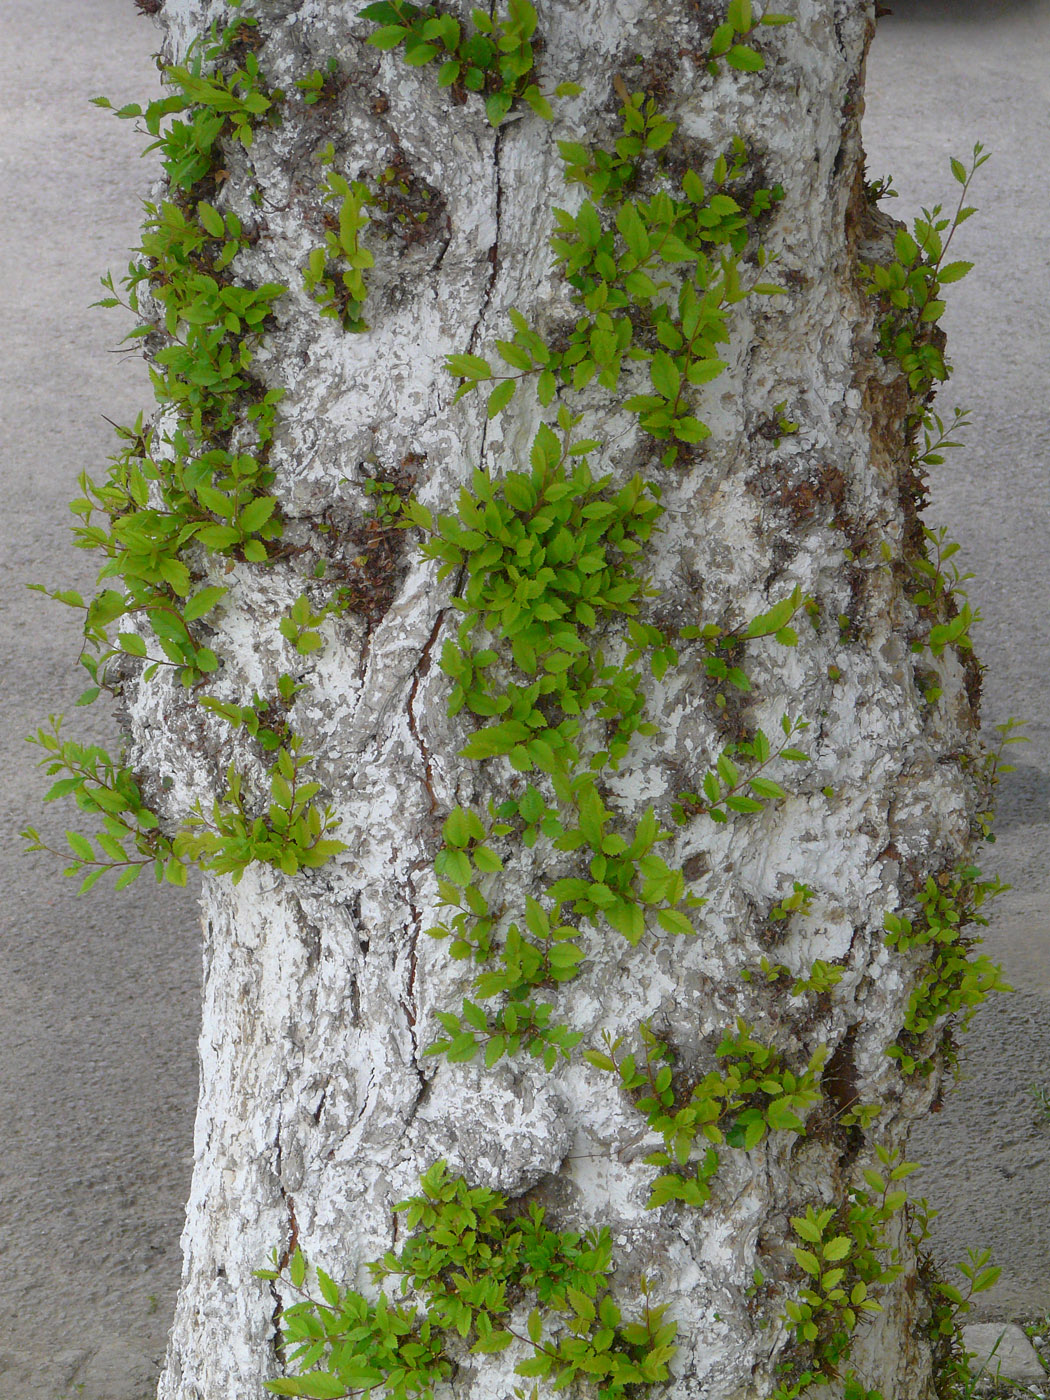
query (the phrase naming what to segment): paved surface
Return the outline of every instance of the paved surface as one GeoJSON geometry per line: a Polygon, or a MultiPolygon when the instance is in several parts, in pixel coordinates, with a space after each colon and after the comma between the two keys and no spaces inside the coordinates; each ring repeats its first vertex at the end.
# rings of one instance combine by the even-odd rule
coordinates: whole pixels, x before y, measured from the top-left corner
{"type": "Polygon", "coordinates": [[[127,0],[53,0],[46,5],[0,0],[0,481],[3,487],[3,571],[0,586],[3,669],[0,732],[5,778],[0,799],[0,1123],[0,1400],[144,1400],[162,1358],[179,1271],[178,1241],[189,1180],[196,1087],[195,1039],[199,1016],[199,956],[193,899],[143,880],[123,896],[97,890],[79,901],[50,858],[23,856],[14,833],[29,822],[60,836],[72,813],[39,809],[43,777],[34,766],[36,751],[22,741],[51,712],[67,712],[69,732],[111,745],[115,736],[103,706],[72,710],[85,682],[72,664],[78,652],[78,615],[25,589],[25,580],[88,590],[98,565],[68,544],[68,509],[79,471],[101,475],[113,436],[100,414],[128,423],[150,399],[142,363],[112,352],[127,326],[114,313],[88,309],[106,267],[122,272],[136,238],[147,172],[129,125],[87,104],[99,92],[127,102],[149,90],[156,77],[149,58],[156,33],[127,0]]]}
{"type": "MultiPolygon", "coordinates": [[[[985,864],[1015,885],[999,904],[988,942],[1019,990],[982,1014],[969,1035],[964,1082],[940,1115],[917,1132],[912,1155],[928,1163],[922,1189],[942,1211],[934,1248],[946,1260],[990,1244],[1005,1271],[987,1316],[1029,1316],[1050,1305],[1050,1121],[1037,1122],[1029,1084],[1050,1085],[1050,719],[1045,698],[1050,659],[1046,412],[1050,155],[1049,1],[889,0],[897,13],[883,21],[870,64],[868,138],[872,175],[896,174],[898,216],[953,194],[946,160],[981,139],[995,153],[975,191],[983,212],[962,230],[960,254],[979,265],[952,293],[947,319],[957,373],[946,398],[974,409],[968,449],[937,473],[934,515],[959,537],[984,621],[976,631],[986,664],[986,721],[1027,717],[1032,744],[1015,750],[1019,771],[1004,782],[998,840],[985,864]]],[[[192,896],[138,884],[133,896],[76,898],[45,858],[20,856],[17,841],[0,853],[0,1122],[0,1400],[145,1400],[162,1354],[178,1276],[178,1237],[191,1153],[199,966],[192,896]]],[[[24,590],[24,579],[87,589],[93,565],[66,545],[67,505],[80,470],[100,471],[112,439],[100,413],[128,422],[147,401],[142,365],[112,352],[120,336],[116,314],[88,310],[101,270],[125,266],[145,177],[129,127],[86,104],[99,91],[126,102],[150,90],[153,31],[126,0],[53,0],[45,7],[0,0],[0,185],[0,479],[4,492],[0,625],[5,662],[0,734],[6,780],[0,802],[0,831],[41,821],[35,754],[22,740],[49,712],[70,711],[83,683],[70,665],[78,646],[77,616],[24,590]]],[[[101,706],[70,716],[77,734],[114,742],[101,706]]],[[[58,836],[67,814],[48,814],[48,828],[58,836]]]]}
{"type": "Polygon", "coordinates": [[[948,168],[949,153],[965,159],[977,140],[994,154],[978,173],[971,200],[981,211],[961,227],[952,254],[977,264],[968,278],[948,289],[945,323],[955,373],[941,400],[974,412],[966,447],[935,471],[929,524],[948,524],[972,579],[969,598],[984,618],[974,631],[977,653],[985,664],[984,715],[986,728],[1014,716],[1027,720],[1030,743],[1009,749],[1018,771],[1003,778],[996,843],[984,852],[983,867],[1014,886],[994,903],[986,943],[1017,991],[984,1007],[966,1038],[962,1082],[941,1113],[914,1131],[910,1156],[929,1165],[911,1181],[941,1210],[934,1243],[937,1256],[948,1263],[972,1248],[991,1247],[1004,1274],[984,1307],[990,1317],[1022,1316],[1050,1308],[1050,1118],[1039,1119],[1028,1087],[1034,1082],[1050,1089],[1050,569],[1050,443],[1045,420],[1050,361],[1050,305],[1045,292],[1050,266],[1050,4],[1045,0],[883,0],[895,13],[882,21],[871,55],[864,127],[871,175],[893,174],[900,197],[884,206],[898,218],[911,218],[922,207],[959,198],[948,168]]]}

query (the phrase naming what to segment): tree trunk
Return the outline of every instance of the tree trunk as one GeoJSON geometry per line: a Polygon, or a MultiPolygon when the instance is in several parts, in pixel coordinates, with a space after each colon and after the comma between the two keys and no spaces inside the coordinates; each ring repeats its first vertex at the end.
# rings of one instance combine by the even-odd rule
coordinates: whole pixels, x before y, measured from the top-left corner
{"type": "MultiPolygon", "coordinates": [[[[224,275],[241,286],[286,285],[252,353],[249,386],[283,387],[269,459],[283,530],[266,567],[232,548],[195,567],[228,592],[207,619],[220,672],[189,689],[169,670],[125,683],[135,761],[167,831],[226,793],[231,760],[261,813],[272,754],[193,701],[204,689],[231,705],[274,696],[280,673],[303,685],[286,707],[347,847],[311,869],[268,857],[216,870],[216,844],[174,846],[205,861],[205,972],[200,1095],[182,1285],[160,1397],[171,1400],[258,1396],[263,1380],[295,1374],[286,1318],[296,1254],[375,1300],[367,1266],[413,1234],[395,1210],[432,1166],[508,1197],[510,1213],[540,1203],[556,1231],[610,1228],[615,1302],[633,1319],[642,1276],[678,1331],[661,1395],[727,1400],[851,1373],[889,1397],[932,1395],[931,1288],[902,1212],[862,1175],[903,1149],[909,1126],[940,1094],[950,997],[920,1026],[908,1009],[939,945],[883,928],[888,913],[928,931],[934,915],[917,901],[929,874],[964,907],[974,882],[960,882],[978,809],[977,672],[961,646],[924,646],[954,604],[916,605],[922,479],[915,439],[927,389],[879,351],[880,310],[858,268],[895,255],[864,186],[859,124],[873,5],[859,0],[801,0],[792,23],[754,29],[737,2],[736,65],[710,55],[724,9],[705,0],[537,2],[536,80],[555,108],[550,122],[517,97],[507,118],[468,87],[366,42],[378,24],[331,0],[254,0],[257,37],[235,36],[219,68],[257,53],[263,90],[284,89],[244,149],[227,121],[210,170],[162,197],[238,213],[252,238],[224,275]],[[462,488],[529,470],[531,444],[562,403],[578,415],[603,504],[635,477],[656,484],[664,514],[633,556],[606,539],[610,584],[644,574],[651,590],[574,618],[589,650],[641,677],[642,716],[583,714],[574,738],[560,692],[537,706],[548,749],[476,759],[460,753],[497,716],[450,707],[469,521],[398,532],[386,525],[396,496],[455,519],[462,488]],[[513,338],[512,307],[560,354],[586,308],[551,253],[552,209],[594,204],[620,258],[636,253],[623,211],[667,188],[679,199],[688,166],[715,192],[715,159],[742,137],[749,157],[722,189],[749,215],[746,246],[697,241],[696,280],[715,308],[694,353],[659,337],[661,302],[677,325],[685,259],[654,262],[655,295],[635,279],[627,311],[641,355],[575,389],[569,369],[543,408],[528,374],[506,407],[487,416],[488,381],[458,399],[445,356],[475,354],[509,376],[494,342],[513,338]],[[513,996],[549,1004],[579,1044],[524,1038],[488,1067],[438,1015],[482,1006],[490,1044],[509,998],[474,986],[533,908],[551,911],[561,879],[564,946],[584,954],[513,996]],[[620,199],[567,182],[558,139],[612,151],[631,92],[645,91],[678,130],[655,137],[620,199]],[[806,1210],[834,1209],[824,1274],[841,1258],[848,1288],[866,1282],[883,1309],[850,1322],[842,1299],[815,1308],[814,1337],[787,1307],[808,1286],[806,1210]],[[308,294],[301,271],[354,197],[335,177],[368,184],[364,304],[341,279],[353,240],[318,261],[333,287],[308,294]],[[449,957],[450,940],[425,936],[457,913],[440,902],[463,862],[495,921],[488,964],[449,957]],[[526,798],[530,783],[571,837],[522,842],[526,812],[486,839],[503,872],[469,864],[471,817],[526,798]],[[645,1061],[641,1027],[674,1055],[670,1108],[645,1114],[624,1055],[645,1061]],[[658,396],[676,354],[721,374],[665,393],[681,419],[675,438],[629,396],[658,396]],[[680,1162],[647,1163],[702,1083],[715,1109],[691,1128],[680,1162]],[[636,885],[612,878],[624,844],[637,855],[648,809],[669,839],[642,857],[636,885]],[[572,840],[598,795],[608,818],[598,837],[572,840]],[[254,1277],[276,1251],[278,1279],[254,1277]],[[278,628],[303,593],[310,609],[278,628]],[[656,1177],[672,1198],[649,1208],[656,1177]]],[[[520,1334],[506,1350],[471,1351],[486,1322],[446,1340],[450,1397],[511,1395],[534,1298],[521,1286],[493,1326],[520,1334]]],[[[209,0],[165,0],[166,58],[177,65],[221,9],[209,0]]],[[[492,647],[490,697],[530,683],[529,655],[479,628],[463,650],[492,647]]],[[[546,1349],[566,1335],[567,1317],[540,1311],[546,1349]]],[[[243,428],[210,430],[206,416],[195,442],[229,445],[243,428]]],[[[168,396],[157,437],[190,413],[168,396]]],[[[537,675],[564,675],[560,660],[540,646],[537,675]]]]}

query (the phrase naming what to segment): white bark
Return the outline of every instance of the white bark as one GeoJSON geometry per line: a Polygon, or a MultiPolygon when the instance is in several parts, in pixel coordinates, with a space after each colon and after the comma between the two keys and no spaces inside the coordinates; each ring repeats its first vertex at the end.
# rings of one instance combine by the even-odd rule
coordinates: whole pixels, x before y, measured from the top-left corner
{"type": "MultiPolygon", "coordinates": [[[[757,817],[683,827],[674,852],[707,899],[695,941],[652,934],[633,950],[616,934],[591,938],[586,973],[559,995],[576,1029],[630,1034],[648,1017],[696,1061],[743,1014],[802,1064],[819,1044],[840,1048],[860,1099],[885,1104],[869,1140],[897,1145],[937,1091],[937,1077],[905,1081],[883,1051],[899,1032],[912,974],[881,938],[884,913],[908,902],[915,873],[955,862],[969,842],[975,719],[958,662],[945,653],[940,704],[923,702],[908,641],[916,619],[879,547],[899,554],[913,515],[900,483],[906,463],[894,369],[874,356],[873,309],[855,280],[863,59],[874,21],[862,0],[797,0],[797,24],[767,32],[768,71],[711,78],[687,56],[710,34],[709,7],[672,0],[539,1],[545,86],[576,78],[584,91],[551,127],[528,114],[493,133],[476,98],[459,107],[423,73],[362,45],[370,27],[334,0],[255,0],[268,43],[259,56],[270,81],[285,87],[334,53],[351,77],[335,112],[300,108],[252,147],[262,238],[236,265],[242,277],[290,284],[256,364],[269,383],[286,385],[274,461],[291,541],[327,511],[330,549],[365,508],[364,478],[416,454],[419,498],[445,511],[478,463],[501,469],[524,455],[538,420],[522,395],[491,425],[477,395],[455,405],[445,354],[489,349],[514,305],[534,320],[569,310],[565,287],[549,272],[549,207],[579,198],[564,186],[554,138],[599,140],[612,134],[611,78],[640,54],[669,78],[665,108],[709,159],[742,133],[768,182],[787,190],[766,237],[791,295],[736,308],[728,370],[698,401],[715,434],[692,466],[663,471],[651,441],[595,387],[587,430],[611,444],[602,469],[658,476],[668,512],[650,554],[658,618],[740,624],[800,584],[822,607],[820,633],[803,623],[795,652],[761,641],[749,651],[756,693],[748,722],[774,731],[784,711],[809,718],[812,763],[789,777],[792,798],[757,817]],[[395,143],[446,203],[447,227],[399,257],[381,248],[368,302],[369,334],[346,335],[304,296],[298,272],[321,227],[314,152],[332,138],[347,174],[386,163],[395,143]],[[738,975],[767,949],[758,939],[769,909],[798,878],[817,890],[814,907],[772,956],[803,973],[815,958],[845,959],[846,974],[826,1009],[774,1026],[772,993],[738,975]],[[801,430],[776,446],[757,431],[782,399],[801,430]],[[834,618],[850,614],[855,640],[841,646],[834,618]]],[[[325,624],[325,651],[297,659],[276,624],[304,584],[294,558],[269,570],[236,566],[213,648],[225,659],[220,694],[239,701],[297,664],[308,683],[293,712],[337,809],[350,850],[319,871],[289,878],[266,868],[204,881],[205,983],[195,1169],[184,1237],[185,1267],[161,1400],[245,1400],[277,1373],[273,1295],[251,1272],[296,1238],[311,1262],[367,1289],[363,1265],[397,1242],[394,1205],[438,1156],[473,1182],[544,1201],[562,1229],[611,1224],[625,1297],[644,1272],[680,1324],[671,1396],[717,1400],[766,1394],[785,1333],[744,1297],[756,1264],[786,1297],[794,1290],[788,1215],[841,1197],[851,1165],[835,1136],[776,1134],[751,1153],[725,1148],[713,1200],[704,1211],[644,1209],[651,1180],[637,1112],[607,1077],[577,1059],[548,1074],[531,1058],[482,1069],[422,1056],[437,1032],[434,1010],[459,1009],[466,969],[423,932],[438,918],[432,863],[449,808],[482,803],[513,781],[501,759],[478,766],[455,757],[469,730],[444,712],[448,683],[435,662],[450,628],[449,591],[406,539],[396,598],[373,630],[352,613],[325,624]]],[[[638,740],[609,790],[629,821],[652,802],[663,816],[724,746],[697,657],[684,650],[682,664],[648,694],[660,737],[638,740]]],[[[137,766],[173,777],[168,812],[212,796],[231,753],[229,734],[159,678],[133,694],[137,766]]],[[[868,1384],[918,1400],[929,1391],[929,1355],[910,1334],[923,1305],[901,1282],[856,1353],[868,1384]]],[[[470,1358],[448,1391],[462,1400],[511,1394],[510,1356],[470,1358]]],[[[168,0],[162,17],[174,55],[220,10],[208,0],[168,0]]],[[[226,200],[250,217],[243,157],[232,151],[226,200]]],[[[504,881],[509,903],[536,885],[538,875],[522,852],[504,881]]]]}

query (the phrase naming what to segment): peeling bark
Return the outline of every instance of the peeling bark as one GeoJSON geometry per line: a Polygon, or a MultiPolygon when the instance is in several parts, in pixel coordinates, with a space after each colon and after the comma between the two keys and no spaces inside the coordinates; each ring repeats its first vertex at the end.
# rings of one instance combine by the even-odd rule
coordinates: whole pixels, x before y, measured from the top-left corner
{"type": "MultiPolygon", "coordinates": [[[[284,87],[334,54],[348,78],[336,104],[292,108],[280,128],[258,131],[250,159],[232,149],[223,196],[261,235],[237,262],[244,278],[290,285],[254,364],[268,385],[286,385],[273,456],[288,545],[339,554],[366,511],[365,478],[410,464],[422,502],[446,512],[478,463],[499,470],[526,457],[539,412],[520,396],[491,424],[477,395],[455,404],[445,354],[490,349],[513,305],[549,331],[575,313],[549,265],[549,206],[579,199],[563,182],[555,138],[608,142],[616,122],[612,75],[646,74],[697,160],[708,161],[743,134],[761,179],[787,191],[762,236],[789,296],[736,307],[726,373],[697,397],[713,435],[685,466],[662,470],[656,446],[596,385],[583,397],[588,433],[609,443],[601,469],[660,478],[667,513],[648,555],[659,625],[742,624],[798,585],[819,603],[821,627],[802,622],[797,650],[758,641],[748,651],[755,691],[720,717],[697,653],[646,690],[658,737],[637,739],[608,796],[630,820],[652,803],[663,820],[742,724],[774,732],[783,713],[807,717],[811,762],[790,778],[791,798],[756,817],[681,827],[672,854],[707,900],[694,941],[650,935],[635,949],[611,932],[590,938],[585,975],[558,994],[575,1029],[632,1036],[643,1019],[676,1045],[682,1066],[704,1072],[722,1032],[743,1015],[798,1065],[826,1044],[826,1117],[803,1138],[776,1133],[750,1152],[726,1148],[709,1206],[646,1211],[654,1138],[614,1081],[575,1058],[548,1075],[535,1060],[502,1061],[492,1070],[425,1057],[438,1010],[459,1009],[466,969],[424,932],[438,919],[433,861],[447,811],[500,798],[517,779],[502,761],[474,765],[457,756],[469,729],[445,714],[448,682],[435,661],[455,625],[451,586],[400,537],[389,607],[327,620],[323,652],[295,658],[276,623],[305,585],[294,550],[270,569],[234,566],[213,646],[225,664],[215,692],[239,702],[295,664],[307,682],[293,713],[341,819],[349,850],[323,868],[290,877],[253,866],[240,883],[206,877],[201,1087],[181,1289],[161,1400],[218,1400],[254,1396],[280,1369],[275,1296],[251,1271],[301,1246],[310,1261],[367,1291],[366,1263],[399,1243],[393,1208],[437,1157],[473,1182],[546,1204],[559,1229],[611,1225],[624,1298],[646,1273],[680,1325],[669,1397],[735,1400],[769,1394],[787,1336],[776,1306],[798,1286],[789,1216],[840,1199],[875,1141],[897,1148],[939,1090],[939,1072],[907,1080],[884,1051],[899,1033],[915,968],[884,944],[883,915],[912,903],[916,881],[965,857],[975,808],[976,702],[950,649],[938,661],[941,702],[924,702],[909,641],[919,626],[894,560],[915,543],[918,492],[903,430],[909,402],[896,369],[876,356],[872,306],[856,282],[857,251],[886,238],[864,204],[859,120],[873,6],[860,0],[798,0],[796,24],[767,32],[765,73],[708,75],[698,62],[717,16],[686,0],[539,1],[545,85],[574,78],[584,89],[551,126],[527,114],[492,131],[476,98],[460,104],[422,72],[362,44],[370,27],[333,0],[254,0],[269,82],[284,87]],[[314,153],[331,139],[348,178],[399,157],[443,202],[437,237],[378,246],[364,335],[346,335],[305,297],[298,272],[323,227],[314,153]],[[764,982],[739,977],[764,954],[803,976],[817,957],[842,965],[842,981],[789,1019],[764,982]],[[800,880],[817,893],[772,948],[768,912],[800,880]],[[883,1106],[869,1134],[836,1130],[834,1113],[855,1098],[883,1106]],[[783,400],[800,430],[775,444],[770,413],[783,400]],[[757,1300],[745,1293],[758,1266],[769,1287],[757,1300]],[[847,645],[833,622],[850,618],[847,645]]],[[[231,752],[248,752],[162,679],[128,689],[137,767],[174,779],[162,797],[169,814],[214,797],[231,752]]],[[[931,1394],[931,1360],[912,1246],[902,1239],[904,1268],[874,1325],[860,1328],[853,1365],[887,1396],[931,1394]]],[[[512,1359],[465,1359],[447,1393],[462,1400],[510,1395],[512,1359]]],[[[212,0],[167,0],[161,17],[172,57],[222,10],[212,0]]],[[[542,873],[524,850],[501,878],[508,905],[536,888],[542,873]]]]}

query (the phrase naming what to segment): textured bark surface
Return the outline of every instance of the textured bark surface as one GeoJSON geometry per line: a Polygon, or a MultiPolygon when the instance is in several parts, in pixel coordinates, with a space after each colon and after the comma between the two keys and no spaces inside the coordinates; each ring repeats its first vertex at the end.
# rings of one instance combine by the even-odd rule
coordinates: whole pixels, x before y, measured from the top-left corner
{"type": "MultiPolygon", "coordinates": [[[[747,724],[774,733],[784,712],[808,718],[811,762],[786,778],[792,797],[755,817],[682,827],[672,854],[706,900],[694,941],[652,933],[635,949],[611,932],[590,938],[585,975],[556,995],[574,1029],[631,1036],[646,1018],[702,1073],[723,1030],[743,1015],[800,1066],[823,1043],[833,1056],[824,1091],[839,1107],[853,1097],[885,1106],[868,1139],[897,1147],[938,1090],[938,1074],[906,1082],[884,1051],[899,1033],[915,969],[883,943],[884,912],[909,904],[918,874],[957,864],[970,838],[975,715],[965,673],[951,649],[939,660],[941,702],[925,704],[908,644],[918,625],[898,568],[883,567],[882,541],[896,558],[916,528],[901,421],[908,403],[896,371],[874,355],[873,309],[856,282],[857,251],[879,237],[860,192],[862,77],[873,12],[858,0],[798,0],[798,23],[766,33],[767,71],[711,78],[696,60],[712,30],[711,6],[678,0],[539,3],[544,86],[575,78],[584,89],[551,126],[526,113],[493,133],[476,98],[458,106],[423,73],[362,44],[370,27],[333,0],[254,0],[267,41],[259,59],[271,83],[286,87],[334,54],[350,79],[338,101],[258,133],[250,156],[263,206],[250,205],[244,154],[232,150],[223,198],[257,223],[261,238],[237,263],[243,277],[289,283],[255,366],[268,383],[287,386],[273,459],[290,542],[308,542],[311,521],[331,524],[326,546],[337,563],[368,505],[363,482],[377,471],[412,470],[423,503],[447,511],[475,465],[502,470],[524,459],[539,419],[521,395],[491,424],[477,395],[455,404],[445,354],[488,351],[514,305],[543,328],[571,313],[565,286],[549,272],[549,206],[579,199],[563,182],[555,138],[608,142],[617,133],[612,75],[650,74],[701,168],[743,134],[762,182],[787,191],[764,237],[790,295],[734,308],[728,371],[697,399],[713,435],[690,465],[662,470],[654,443],[595,386],[586,400],[588,433],[610,444],[600,469],[659,478],[667,512],[650,551],[654,622],[740,625],[800,584],[821,606],[820,631],[802,622],[798,649],[753,643],[747,724]],[[369,334],[346,335],[304,296],[298,271],[323,229],[315,152],[331,139],[347,176],[403,158],[444,201],[439,230],[403,251],[380,243],[369,285],[369,334]],[[764,952],[804,975],[815,958],[843,961],[846,973],[832,995],[784,1020],[764,984],[739,978],[764,952]],[[771,952],[761,933],[794,879],[816,890],[812,909],[771,952]],[[780,401],[801,429],[775,446],[767,428],[780,401]],[[847,646],[833,619],[850,617],[847,646]]],[[[435,661],[456,620],[445,584],[405,537],[391,606],[374,624],[352,613],[326,623],[323,653],[295,658],[276,625],[305,584],[295,557],[266,571],[235,566],[213,648],[226,662],[215,692],[239,702],[296,663],[307,681],[293,714],[337,808],[350,849],[326,867],[291,878],[254,866],[239,884],[206,878],[202,1075],[182,1285],[161,1400],[223,1400],[254,1395],[276,1373],[274,1295],[251,1272],[294,1242],[337,1278],[367,1288],[364,1264],[398,1242],[393,1206],[437,1157],[475,1183],[544,1202],[560,1229],[610,1224],[624,1299],[646,1273],[680,1325],[671,1396],[720,1400],[767,1394],[786,1332],[772,1320],[797,1286],[788,1216],[841,1198],[860,1158],[832,1130],[774,1134],[749,1153],[725,1148],[713,1198],[704,1211],[645,1208],[652,1177],[643,1120],[611,1079],[576,1059],[548,1074],[533,1060],[502,1061],[491,1071],[422,1056],[438,1032],[434,1011],[459,1009],[465,969],[424,933],[437,919],[433,861],[447,810],[502,796],[516,779],[501,759],[478,765],[456,757],[469,729],[445,713],[448,682],[435,661]],[[773,1285],[772,1302],[744,1296],[756,1265],[773,1285]]],[[[647,691],[658,738],[637,739],[607,797],[630,821],[651,803],[666,822],[672,798],[696,784],[729,738],[698,656],[683,649],[681,664],[647,691]]],[[[132,693],[136,766],[172,780],[160,799],[172,813],[212,796],[235,749],[227,731],[158,679],[132,693]]],[[[930,1360],[918,1329],[925,1303],[905,1272],[855,1350],[866,1384],[915,1400],[929,1393],[930,1360]]],[[[511,1394],[514,1355],[466,1358],[448,1392],[463,1400],[511,1394]]],[[[166,0],[167,46],[176,57],[219,7],[166,0]]],[[[500,881],[509,908],[540,883],[530,852],[517,852],[500,881]]]]}

